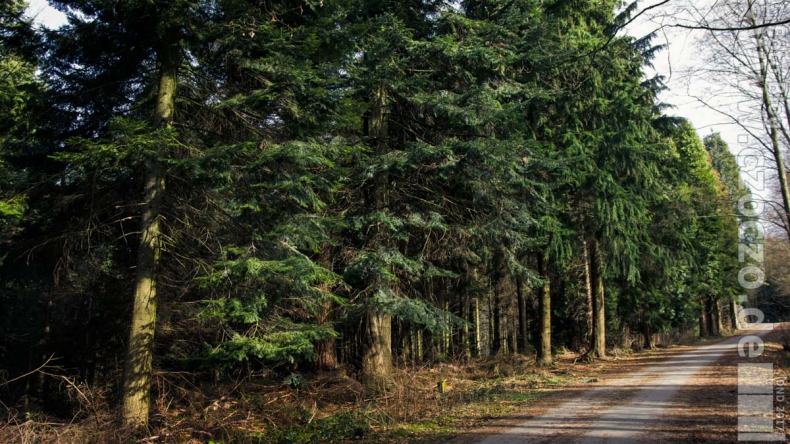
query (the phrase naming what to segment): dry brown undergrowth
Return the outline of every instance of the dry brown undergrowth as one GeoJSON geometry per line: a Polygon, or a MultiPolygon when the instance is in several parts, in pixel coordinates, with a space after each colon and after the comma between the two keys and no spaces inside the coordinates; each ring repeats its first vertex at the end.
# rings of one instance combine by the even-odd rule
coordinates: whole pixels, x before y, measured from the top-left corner
{"type": "Polygon", "coordinates": [[[86,395],[79,413],[71,422],[60,421],[38,414],[28,415],[6,408],[6,423],[0,425],[0,442],[56,444],[129,442],[186,443],[224,442],[249,443],[266,442],[266,434],[316,423],[326,418],[347,414],[360,415],[368,427],[347,438],[351,440],[363,438],[365,442],[430,442],[486,425],[493,419],[506,417],[516,409],[535,412],[573,392],[594,386],[601,374],[612,377],[658,361],[675,348],[662,348],[638,353],[620,350],[606,360],[583,362],[576,353],[561,353],[553,367],[537,368],[533,357],[507,355],[480,361],[442,363],[431,366],[398,368],[394,376],[395,388],[385,396],[367,400],[360,383],[341,371],[317,375],[298,387],[291,387],[278,378],[247,377],[238,381],[221,383],[193,382],[194,375],[183,373],[156,373],[157,400],[151,418],[151,431],[146,435],[130,436],[121,434],[106,393],[90,393],[86,395]],[[446,381],[446,392],[438,393],[437,382],[446,381]],[[551,402],[534,403],[535,398],[558,398],[551,402]]]}

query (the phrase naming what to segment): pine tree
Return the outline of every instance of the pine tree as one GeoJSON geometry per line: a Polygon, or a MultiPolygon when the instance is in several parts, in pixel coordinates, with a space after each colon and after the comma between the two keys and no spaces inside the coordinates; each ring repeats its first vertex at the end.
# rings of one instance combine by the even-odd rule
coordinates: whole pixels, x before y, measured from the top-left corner
{"type": "Polygon", "coordinates": [[[35,124],[36,102],[40,102],[40,94],[42,87],[35,77],[36,58],[33,54],[40,37],[33,32],[31,22],[23,17],[26,3],[22,1],[12,1],[0,6],[0,263],[2,263],[7,248],[6,243],[12,235],[25,210],[25,198],[22,194],[27,181],[22,158],[25,150],[35,142],[35,124]]]}

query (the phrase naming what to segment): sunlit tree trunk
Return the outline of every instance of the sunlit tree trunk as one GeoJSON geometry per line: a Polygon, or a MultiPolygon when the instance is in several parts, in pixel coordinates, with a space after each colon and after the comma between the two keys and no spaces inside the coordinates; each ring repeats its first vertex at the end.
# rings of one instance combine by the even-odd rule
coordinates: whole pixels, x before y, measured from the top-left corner
{"type": "Polygon", "coordinates": [[[737,311],[736,302],[733,300],[729,302],[729,307],[730,327],[731,327],[733,331],[738,330],[737,311]]]}
{"type": "MultiPolygon", "coordinates": [[[[362,376],[363,384],[368,392],[372,394],[379,394],[384,392],[389,382],[392,371],[391,316],[381,312],[375,308],[368,308],[365,314],[365,344],[362,360],[362,376]]],[[[373,98],[369,123],[369,136],[376,155],[381,156],[387,152],[388,123],[387,94],[384,84],[380,84],[376,90],[373,98]]],[[[386,174],[379,174],[374,178],[373,205],[379,210],[384,210],[387,205],[387,189],[389,180],[386,174]]],[[[378,248],[385,243],[384,233],[378,233],[375,243],[378,248]]],[[[376,282],[373,287],[381,287],[389,283],[376,282]]]]}
{"type": "Polygon", "coordinates": [[[602,258],[598,241],[594,239],[590,241],[590,277],[592,289],[593,319],[591,346],[586,355],[591,358],[600,358],[606,356],[605,321],[605,301],[602,258]]]}
{"type": "Polygon", "coordinates": [[[584,269],[584,274],[586,298],[586,315],[587,313],[586,321],[587,335],[586,339],[591,342],[592,338],[594,320],[593,299],[593,290],[591,280],[590,258],[586,239],[582,239],[582,256],[584,264],[583,271],[584,269]]]}
{"type": "MultiPolygon", "coordinates": [[[[149,413],[152,366],[157,303],[157,291],[156,278],[162,241],[159,220],[162,200],[165,189],[165,180],[160,161],[156,156],[148,160],[145,175],[145,185],[143,207],[141,217],[141,232],[138,250],[132,317],[125,362],[123,385],[122,420],[126,427],[141,428],[147,426],[149,413]]],[[[158,53],[159,85],[154,119],[160,128],[171,128],[174,116],[178,71],[181,53],[179,44],[166,44],[158,53]]]]}
{"type": "Polygon", "coordinates": [[[542,253],[538,257],[538,270],[544,283],[540,290],[539,298],[540,326],[540,341],[537,358],[539,365],[548,365],[552,363],[551,344],[551,306],[550,279],[548,267],[548,258],[546,254],[542,253]]]}
{"type": "Polygon", "coordinates": [[[716,325],[717,335],[720,335],[723,329],[722,320],[722,311],[721,307],[720,302],[717,298],[714,302],[714,308],[716,321],[716,325]]]}

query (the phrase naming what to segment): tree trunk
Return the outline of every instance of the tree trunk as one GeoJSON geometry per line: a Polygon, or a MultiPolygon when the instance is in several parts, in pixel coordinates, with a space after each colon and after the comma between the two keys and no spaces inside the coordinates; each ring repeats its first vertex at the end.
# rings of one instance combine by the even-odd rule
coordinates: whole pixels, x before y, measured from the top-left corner
{"type": "Polygon", "coordinates": [[[551,345],[551,309],[550,286],[550,279],[548,269],[548,255],[541,253],[538,257],[538,268],[542,279],[545,281],[540,291],[539,298],[540,326],[540,345],[537,356],[539,365],[548,365],[552,363],[551,345]]]}
{"type": "Polygon", "coordinates": [[[592,288],[593,318],[592,337],[590,349],[587,353],[588,358],[602,358],[606,356],[605,323],[605,299],[603,277],[603,273],[602,258],[598,241],[594,239],[590,241],[590,275],[592,288]]]}
{"type": "Polygon", "coordinates": [[[738,330],[739,327],[737,319],[737,311],[736,302],[732,299],[729,303],[729,309],[730,325],[733,331],[738,330]]]}
{"type": "Polygon", "coordinates": [[[708,335],[713,337],[718,336],[717,323],[716,319],[715,304],[713,299],[710,297],[705,300],[705,304],[707,327],[707,331],[708,335]]]}
{"type": "Polygon", "coordinates": [[[643,322],[643,338],[644,340],[643,345],[645,349],[654,349],[655,345],[652,339],[653,333],[652,325],[648,322],[643,322]]]}
{"type": "Polygon", "coordinates": [[[502,351],[503,345],[502,325],[501,324],[502,319],[501,310],[501,294],[498,281],[493,281],[493,315],[492,313],[493,320],[492,326],[493,330],[492,355],[496,355],[502,351]]]}
{"type": "Polygon", "coordinates": [[[329,339],[317,342],[315,346],[316,350],[316,359],[315,366],[318,371],[330,371],[338,368],[338,364],[336,356],[336,343],[335,339],[329,339]]]}
{"type": "Polygon", "coordinates": [[[474,333],[474,339],[475,337],[474,345],[475,357],[481,357],[482,352],[481,341],[481,334],[480,327],[481,329],[479,299],[477,296],[474,300],[474,326],[475,324],[474,333]]]}
{"type": "Polygon", "coordinates": [[[468,270],[464,275],[463,287],[461,288],[460,309],[460,317],[465,321],[461,328],[460,337],[460,349],[462,357],[466,360],[471,359],[470,333],[469,326],[473,321],[471,318],[471,307],[469,287],[470,289],[468,270]]]}
{"type": "Polygon", "coordinates": [[[422,335],[422,328],[416,328],[414,346],[415,347],[414,352],[414,356],[415,362],[421,362],[425,360],[425,358],[423,355],[423,349],[422,344],[423,340],[422,335]]]}
{"type": "Polygon", "coordinates": [[[362,361],[363,374],[362,381],[367,393],[372,394],[384,393],[388,387],[392,369],[391,340],[391,316],[380,313],[369,309],[366,314],[365,325],[365,336],[367,340],[366,349],[362,361]]]}
{"type": "MultiPolygon", "coordinates": [[[[444,357],[448,358],[453,355],[454,351],[452,347],[451,335],[452,329],[448,329],[448,330],[442,333],[444,345],[444,352],[443,350],[444,357]]],[[[450,325],[450,307],[449,296],[446,291],[442,290],[444,301],[444,308],[445,312],[444,316],[446,325],[450,325]]]]}
{"type": "MultiPolygon", "coordinates": [[[[363,384],[369,394],[381,394],[387,389],[392,369],[391,326],[391,316],[384,314],[374,308],[369,308],[366,313],[365,346],[362,361],[362,376],[363,384]]],[[[387,153],[388,122],[387,97],[386,89],[383,83],[378,86],[372,102],[369,129],[370,142],[377,156],[381,156],[387,153]]],[[[378,174],[374,179],[374,188],[372,198],[373,207],[380,211],[385,211],[388,205],[387,191],[389,179],[387,174],[378,174]]],[[[374,246],[383,247],[388,241],[386,233],[380,229],[375,235],[374,246]]],[[[390,284],[385,282],[377,281],[372,286],[377,290],[390,284]]]]}
{"type": "Polygon", "coordinates": [[[714,306],[716,321],[716,325],[717,335],[720,335],[723,329],[722,320],[722,311],[719,299],[714,300],[714,306]]]}
{"type": "MultiPolygon", "coordinates": [[[[158,157],[148,160],[145,176],[144,204],[141,216],[141,232],[138,249],[132,317],[126,356],[123,382],[122,419],[125,426],[134,429],[146,427],[148,423],[157,299],[156,274],[158,266],[162,241],[159,220],[162,199],[165,188],[165,180],[158,157]]],[[[180,46],[176,44],[168,44],[158,51],[159,73],[159,86],[155,114],[156,124],[161,128],[170,128],[173,122],[177,81],[181,52],[180,46]]]]}
{"type": "Polygon", "coordinates": [[[709,332],[708,331],[708,326],[707,315],[706,308],[707,310],[706,304],[703,299],[701,302],[701,315],[699,319],[700,338],[701,337],[703,338],[708,336],[709,332]]]}
{"type": "Polygon", "coordinates": [[[526,302],[526,296],[523,290],[523,283],[521,279],[517,277],[516,282],[516,287],[518,307],[518,316],[519,334],[518,343],[519,347],[518,351],[523,354],[527,353],[528,347],[528,324],[526,302]]]}
{"type": "MultiPolygon", "coordinates": [[[[338,368],[336,342],[334,338],[317,341],[315,345],[316,360],[314,365],[317,371],[331,371],[338,368]]],[[[329,300],[320,304],[316,318],[317,325],[325,326],[327,324],[331,324],[334,319],[334,304],[329,300]]],[[[328,270],[332,270],[331,252],[329,244],[322,244],[319,256],[319,263],[328,270]]],[[[328,293],[331,289],[328,284],[322,284],[321,289],[328,293]]]]}
{"type": "Polygon", "coordinates": [[[586,309],[587,319],[586,317],[587,336],[585,339],[591,343],[593,335],[594,316],[593,303],[593,290],[591,280],[591,274],[589,253],[586,240],[582,237],[582,256],[584,264],[584,273],[586,296],[586,309]]]}
{"type": "Polygon", "coordinates": [[[398,322],[397,338],[401,339],[397,342],[398,348],[396,353],[393,349],[393,353],[397,356],[397,360],[404,365],[408,365],[412,359],[411,352],[412,348],[411,343],[412,336],[410,326],[405,322],[398,322]]]}
{"type": "MultiPolygon", "coordinates": [[[[772,103],[770,88],[768,81],[768,62],[766,59],[766,51],[760,30],[757,29],[753,31],[755,39],[757,55],[760,67],[760,84],[762,95],[763,105],[768,122],[771,140],[772,154],[776,164],[783,206],[782,218],[784,219],[784,227],[786,232],[790,237],[790,190],[788,186],[787,172],[784,163],[781,145],[779,138],[779,125],[778,117],[772,103]]],[[[752,24],[757,24],[752,7],[753,2],[750,0],[749,5],[750,20],[752,24]]]]}
{"type": "MultiPolygon", "coordinates": [[[[46,290],[46,300],[44,316],[44,326],[42,338],[40,345],[40,357],[42,365],[47,362],[48,358],[47,355],[51,346],[51,334],[52,312],[53,303],[52,290],[48,287],[46,290]]],[[[44,372],[39,372],[37,380],[36,395],[39,399],[43,399],[45,392],[45,383],[46,376],[44,372]]]]}
{"type": "Polygon", "coordinates": [[[517,346],[518,348],[517,339],[517,329],[515,323],[516,317],[510,315],[512,307],[508,307],[508,313],[507,320],[508,318],[507,339],[507,351],[509,354],[513,354],[517,352],[517,346]]]}

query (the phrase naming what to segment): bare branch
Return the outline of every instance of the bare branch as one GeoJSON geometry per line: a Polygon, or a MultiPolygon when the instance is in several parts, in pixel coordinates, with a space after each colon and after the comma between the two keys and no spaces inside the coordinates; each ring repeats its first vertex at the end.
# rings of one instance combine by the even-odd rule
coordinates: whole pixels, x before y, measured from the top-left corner
{"type": "Polygon", "coordinates": [[[755,30],[765,28],[790,24],[790,18],[789,18],[776,22],[763,23],[747,26],[719,27],[696,25],[687,25],[679,24],[667,25],[672,27],[695,30],[704,30],[714,32],[740,31],[755,30]]]}

